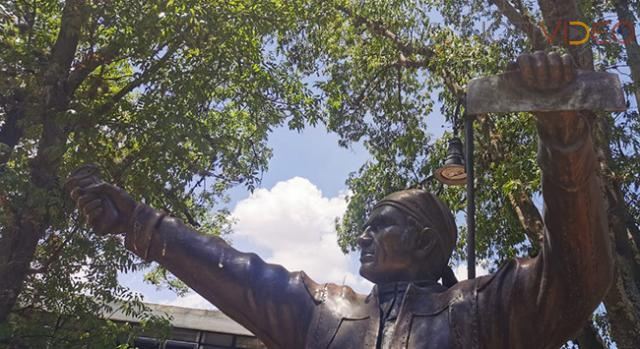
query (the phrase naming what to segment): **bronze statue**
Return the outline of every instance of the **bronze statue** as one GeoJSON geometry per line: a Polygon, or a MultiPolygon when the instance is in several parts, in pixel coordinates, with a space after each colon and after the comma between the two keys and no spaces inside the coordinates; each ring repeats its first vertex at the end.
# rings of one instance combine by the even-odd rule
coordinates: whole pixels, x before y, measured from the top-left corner
{"type": "MultiPolygon", "coordinates": [[[[267,264],[255,254],[238,252],[218,237],[202,236],[178,220],[133,199],[122,189],[106,183],[95,184],[90,176],[75,175],[67,182],[73,189],[71,195],[90,224],[99,232],[126,233],[125,246],[143,259],[158,262],[229,316],[253,332],[270,348],[427,348],[431,349],[464,348],[510,349],[515,348],[558,348],[580,330],[606,293],[612,279],[612,262],[605,210],[597,172],[597,163],[590,133],[591,120],[581,112],[536,113],[540,141],[539,161],[543,174],[543,195],[545,207],[545,236],[541,253],[535,258],[513,260],[494,274],[445,286],[437,283],[446,268],[456,241],[456,227],[452,213],[436,196],[421,190],[406,190],[389,195],[375,206],[358,241],[361,251],[361,275],[376,284],[370,295],[357,294],[350,287],[316,283],[302,272],[290,272],[280,265],[267,264]]],[[[568,56],[538,53],[520,56],[517,63],[522,81],[533,91],[553,90],[573,81],[576,73],[568,56]]]]}

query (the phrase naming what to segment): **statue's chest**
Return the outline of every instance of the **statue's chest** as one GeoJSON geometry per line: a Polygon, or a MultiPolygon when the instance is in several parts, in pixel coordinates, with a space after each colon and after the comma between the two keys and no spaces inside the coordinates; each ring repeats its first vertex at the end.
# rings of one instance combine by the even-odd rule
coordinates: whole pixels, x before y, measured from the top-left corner
{"type": "Polygon", "coordinates": [[[373,308],[367,315],[346,317],[337,315],[329,309],[324,309],[323,313],[318,316],[312,325],[315,330],[310,331],[309,348],[364,349],[364,348],[395,349],[450,349],[454,348],[449,307],[445,306],[435,311],[421,311],[421,309],[411,309],[412,304],[404,304],[398,317],[392,322],[385,322],[385,328],[381,330],[379,310],[373,308]],[[383,345],[378,347],[378,342],[383,345]]]}
{"type": "Polygon", "coordinates": [[[408,333],[408,338],[404,341],[398,343],[398,348],[419,348],[430,349],[434,348],[450,349],[454,348],[454,342],[452,337],[449,312],[448,308],[437,314],[411,314],[411,316],[408,333]]]}

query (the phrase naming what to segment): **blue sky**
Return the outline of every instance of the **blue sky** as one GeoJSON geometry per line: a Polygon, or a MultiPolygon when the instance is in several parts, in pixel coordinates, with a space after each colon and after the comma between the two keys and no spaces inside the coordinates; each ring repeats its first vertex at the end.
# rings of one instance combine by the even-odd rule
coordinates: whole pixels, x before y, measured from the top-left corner
{"type": "MultiPolygon", "coordinates": [[[[325,195],[335,196],[345,189],[345,181],[349,173],[356,170],[369,159],[369,155],[364,147],[360,144],[355,144],[349,149],[338,147],[338,138],[335,134],[327,133],[323,126],[312,128],[307,128],[299,133],[291,131],[284,127],[275,130],[269,139],[269,144],[273,151],[273,156],[269,164],[269,170],[263,175],[262,187],[270,188],[280,181],[296,176],[307,178],[322,190],[325,195]]],[[[231,193],[233,200],[245,198],[248,194],[243,188],[238,188],[231,193]]]]}

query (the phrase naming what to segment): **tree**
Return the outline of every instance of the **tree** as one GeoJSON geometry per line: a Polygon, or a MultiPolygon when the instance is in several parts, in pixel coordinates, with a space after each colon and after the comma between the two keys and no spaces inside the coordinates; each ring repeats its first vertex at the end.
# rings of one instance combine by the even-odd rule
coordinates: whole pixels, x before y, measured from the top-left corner
{"type": "MultiPolygon", "coordinates": [[[[373,159],[347,180],[351,194],[348,211],[338,225],[342,247],[349,250],[373,202],[386,192],[421,185],[439,192],[456,212],[463,212],[463,194],[459,189],[441,188],[429,178],[444,156],[447,137],[433,140],[426,132],[427,116],[438,107],[451,121],[467,82],[471,77],[499,73],[523,50],[554,49],[569,51],[582,69],[610,70],[629,67],[630,77],[625,79],[630,96],[637,93],[640,59],[637,41],[628,26],[603,25],[600,29],[628,38],[622,43],[573,46],[553,31],[567,20],[580,19],[590,24],[613,16],[634,24],[639,11],[636,2],[481,0],[261,1],[40,1],[14,1],[0,7],[0,182],[0,321],[5,329],[25,328],[20,333],[31,333],[22,308],[35,306],[66,316],[77,311],[92,312],[114,298],[127,298],[128,293],[115,284],[116,271],[141,267],[113,239],[95,236],[84,230],[72,215],[60,182],[72,168],[87,161],[99,161],[106,177],[156,207],[161,207],[207,233],[221,233],[229,230],[224,210],[207,219],[207,210],[222,208],[225,190],[234,184],[255,187],[270,155],[265,143],[270,128],[287,122],[293,130],[320,121],[341,137],[341,145],[363,140],[373,159]],[[83,298],[78,309],[68,306],[83,298]]],[[[477,120],[478,252],[495,269],[500,262],[519,254],[536,254],[542,222],[536,200],[539,190],[539,175],[535,161],[536,139],[531,116],[520,114],[506,117],[490,116],[477,120]]],[[[639,207],[638,203],[639,131],[636,102],[628,113],[598,116],[594,135],[598,143],[612,237],[616,246],[617,280],[593,321],[576,340],[581,348],[595,348],[613,340],[619,348],[640,348],[639,207]]],[[[462,228],[459,247],[465,246],[465,232],[462,228]]]]}
{"type": "MultiPolygon", "coordinates": [[[[633,30],[638,9],[635,3],[623,2],[494,0],[490,1],[372,1],[357,3],[342,1],[320,5],[326,26],[309,23],[292,44],[300,54],[299,62],[315,61],[326,79],[317,84],[326,96],[324,104],[330,129],[340,134],[344,143],[361,140],[375,158],[348,179],[352,192],[347,213],[337,225],[344,250],[352,248],[366,215],[374,202],[387,192],[421,185],[441,193],[455,211],[463,211],[463,196],[459,190],[441,188],[428,177],[442,161],[446,139],[431,141],[424,132],[425,117],[435,105],[428,95],[435,93],[442,104],[441,111],[450,119],[469,79],[476,76],[499,73],[521,52],[527,50],[554,49],[570,52],[580,69],[612,70],[629,65],[631,76],[625,79],[630,101],[637,90],[638,45],[633,30]],[[591,44],[575,46],[570,41],[579,41],[585,33],[572,29],[568,31],[568,37],[554,36],[554,30],[568,24],[572,19],[600,25],[591,44]],[[602,21],[612,16],[627,22],[622,25],[602,21]],[[594,44],[596,39],[608,39],[606,43],[594,44]],[[613,41],[611,33],[624,42],[613,41]]],[[[535,254],[541,237],[542,219],[534,199],[539,193],[539,173],[535,162],[536,140],[531,117],[525,113],[506,117],[488,116],[477,120],[477,164],[479,251],[481,257],[492,262],[494,270],[503,260],[525,253],[535,254]]],[[[628,113],[598,116],[594,133],[599,153],[612,237],[616,247],[617,280],[604,301],[605,311],[594,315],[596,330],[589,324],[576,340],[584,348],[603,347],[602,333],[607,343],[614,339],[620,349],[640,347],[638,248],[639,226],[637,198],[638,190],[638,127],[636,101],[628,113]]],[[[466,243],[463,229],[460,248],[466,243]]]]}
{"type": "Polygon", "coordinates": [[[91,336],[74,336],[75,342],[64,342],[65,335],[96,314],[108,311],[113,301],[124,301],[128,311],[139,313],[144,310],[137,296],[117,283],[117,272],[139,269],[142,264],[125,251],[116,237],[97,236],[83,227],[61,185],[72,169],[86,162],[98,162],[106,179],[129,190],[134,196],[179,217],[206,234],[221,234],[228,230],[228,219],[224,207],[224,190],[235,184],[254,188],[271,155],[265,144],[269,129],[287,123],[293,130],[315,121],[315,100],[305,90],[295,71],[278,59],[276,36],[289,28],[299,6],[296,2],[262,1],[102,1],[98,0],[36,1],[14,0],[0,6],[0,343],[16,347],[81,347],[88,340],[113,330],[114,325],[97,326],[91,336]],[[57,316],[48,322],[33,316],[43,311],[57,316]],[[215,205],[217,212],[212,218],[206,214],[215,205]]]}

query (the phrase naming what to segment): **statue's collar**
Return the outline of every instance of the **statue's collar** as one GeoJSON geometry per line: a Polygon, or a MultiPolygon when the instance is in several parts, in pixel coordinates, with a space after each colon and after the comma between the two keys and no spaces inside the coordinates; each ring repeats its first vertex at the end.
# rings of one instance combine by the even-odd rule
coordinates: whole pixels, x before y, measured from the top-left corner
{"type": "Polygon", "coordinates": [[[441,285],[435,281],[429,280],[416,280],[418,281],[402,282],[381,283],[374,286],[373,292],[377,297],[381,298],[385,298],[391,295],[399,293],[403,294],[410,288],[418,288],[428,292],[432,290],[436,292],[440,292],[445,288],[441,285]]]}

